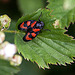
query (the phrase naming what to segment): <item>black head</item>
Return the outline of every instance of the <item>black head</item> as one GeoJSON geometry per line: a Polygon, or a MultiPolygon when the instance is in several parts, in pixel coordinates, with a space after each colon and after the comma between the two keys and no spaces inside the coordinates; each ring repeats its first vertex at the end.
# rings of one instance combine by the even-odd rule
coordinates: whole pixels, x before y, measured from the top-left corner
{"type": "Polygon", "coordinates": [[[36,28],[42,29],[44,25],[45,24],[41,21],[37,21],[36,26],[36,28]]]}

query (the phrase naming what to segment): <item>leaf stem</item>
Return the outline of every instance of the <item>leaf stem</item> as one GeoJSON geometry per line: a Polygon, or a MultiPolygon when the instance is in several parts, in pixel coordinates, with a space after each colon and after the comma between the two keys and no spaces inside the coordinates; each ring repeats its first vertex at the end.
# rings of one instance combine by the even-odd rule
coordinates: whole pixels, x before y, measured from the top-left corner
{"type": "MultiPolygon", "coordinates": [[[[21,32],[13,30],[6,30],[2,32],[13,33],[21,33],[21,32]]],[[[24,33],[23,32],[23,34],[24,34],[24,33]]]]}

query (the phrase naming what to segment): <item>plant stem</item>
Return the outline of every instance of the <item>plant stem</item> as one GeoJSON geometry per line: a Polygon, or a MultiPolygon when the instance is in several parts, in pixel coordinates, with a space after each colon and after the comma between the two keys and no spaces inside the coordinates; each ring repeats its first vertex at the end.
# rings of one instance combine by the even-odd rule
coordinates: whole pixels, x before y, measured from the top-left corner
{"type": "MultiPolygon", "coordinates": [[[[13,33],[21,33],[21,32],[13,30],[5,30],[2,32],[13,33]]],[[[23,34],[24,34],[24,33],[23,32],[23,34]]]]}

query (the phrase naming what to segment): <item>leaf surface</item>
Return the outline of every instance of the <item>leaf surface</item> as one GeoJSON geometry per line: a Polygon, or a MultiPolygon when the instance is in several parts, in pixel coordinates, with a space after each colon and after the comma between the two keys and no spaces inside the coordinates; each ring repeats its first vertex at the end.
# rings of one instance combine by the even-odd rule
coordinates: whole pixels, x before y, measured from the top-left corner
{"type": "Polygon", "coordinates": [[[41,32],[36,38],[31,41],[27,42],[24,42],[23,39],[22,39],[25,34],[25,32],[22,32],[17,29],[19,33],[17,34],[16,32],[15,39],[15,43],[18,49],[18,52],[22,52],[21,53],[24,57],[25,59],[30,60],[33,62],[35,61],[38,65],[40,67],[45,68],[49,68],[48,64],[55,64],[59,63],[60,64],[65,65],[65,63],[71,64],[69,63],[72,62],[73,62],[73,58],[75,55],[75,40],[72,40],[72,37],[67,36],[69,35],[64,34],[65,30],[59,28],[55,29],[53,25],[54,21],[55,21],[51,15],[50,16],[51,11],[47,9],[43,9],[41,10],[41,9],[36,12],[30,15],[26,15],[25,17],[21,17],[18,21],[16,25],[17,26],[22,22],[28,20],[38,20],[38,18],[41,12],[42,12],[42,16],[41,16],[40,20],[44,22],[45,26],[44,25],[44,29],[49,29],[52,31],[46,31],[42,30],[42,34],[41,32]]]}
{"type": "Polygon", "coordinates": [[[60,28],[64,28],[66,26],[67,28],[72,21],[74,24],[75,18],[75,0],[48,0],[49,3],[47,7],[48,8],[52,11],[51,15],[55,16],[53,17],[57,19],[55,20],[59,20],[59,26],[60,28]]]}

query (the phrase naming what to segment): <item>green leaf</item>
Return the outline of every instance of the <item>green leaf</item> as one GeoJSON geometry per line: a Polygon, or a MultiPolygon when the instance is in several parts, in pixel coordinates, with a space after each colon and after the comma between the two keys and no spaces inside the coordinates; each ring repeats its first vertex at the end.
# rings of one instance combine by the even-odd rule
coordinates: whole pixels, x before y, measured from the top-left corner
{"type": "MultiPolygon", "coordinates": [[[[65,63],[71,64],[69,63],[72,62],[73,62],[73,58],[75,55],[75,40],[70,40],[73,38],[66,36],[68,35],[64,34],[65,30],[57,28],[56,30],[53,25],[52,25],[55,20],[51,19],[54,17],[50,16],[51,11],[47,9],[44,9],[40,10],[42,9],[39,10],[36,12],[30,15],[26,15],[26,16],[19,19],[17,23],[17,27],[18,25],[18,24],[24,21],[29,20],[38,20],[38,18],[41,12],[42,12],[41,21],[43,21],[45,25],[44,28],[45,29],[49,29],[52,31],[46,31],[42,30],[42,34],[41,32],[36,38],[31,41],[27,42],[24,42],[23,39],[22,39],[25,34],[21,32],[21,33],[15,35],[15,43],[18,49],[18,52],[22,52],[21,53],[24,57],[25,59],[30,60],[33,62],[35,61],[38,65],[40,67],[45,68],[49,68],[48,64],[55,64],[59,63],[60,64],[65,65],[65,63]]],[[[20,32],[19,29],[18,31],[20,32]]]]}
{"type": "Polygon", "coordinates": [[[48,8],[51,10],[52,10],[51,16],[52,14],[54,17],[55,18],[58,20],[59,20],[59,26],[60,28],[64,28],[65,26],[68,27],[70,23],[75,21],[75,0],[48,0],[49,4],[47,7],[48,8]]]}
{"type": "Polygon", "coordinates": [[[46,4],[46,0],[18,0],[18,4],[21,11],[24,15],[31,13],[30,14],[40,8],[44,8],[46,4]]]}
{"type": "Polygon", "coordinates": [[[17,67],[13,66],[11,66],[9,62],[5,60],[0,59],[0,75],[13,75],[13,74],[18,72],[19,70],[17,67]]]}

